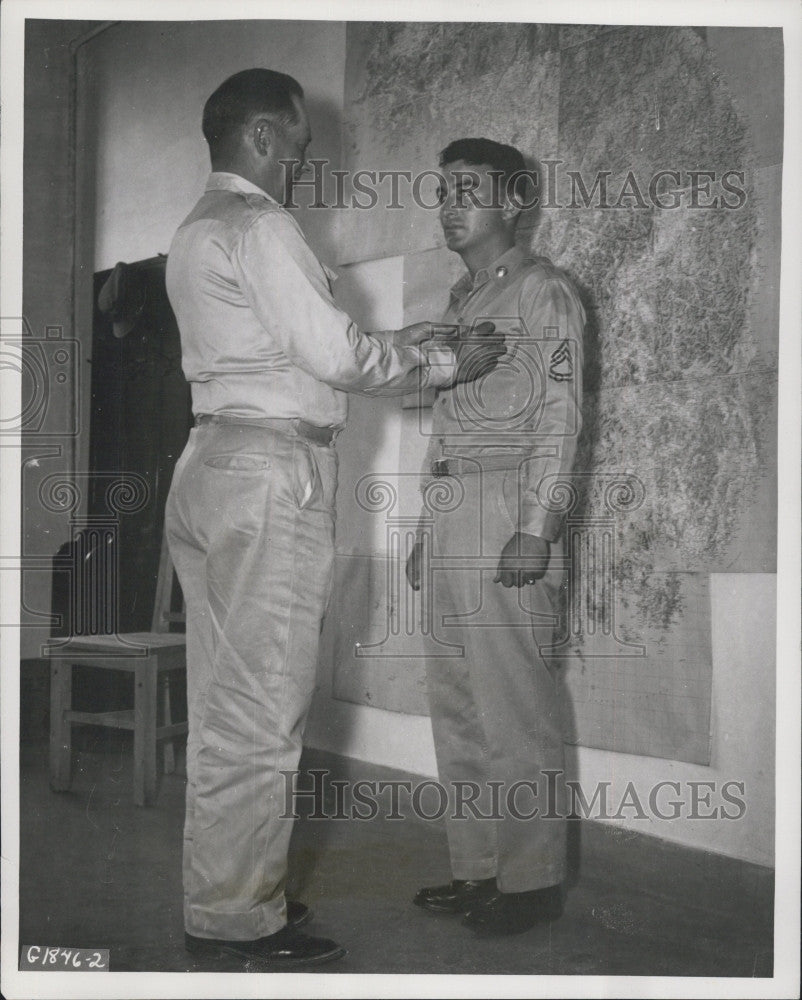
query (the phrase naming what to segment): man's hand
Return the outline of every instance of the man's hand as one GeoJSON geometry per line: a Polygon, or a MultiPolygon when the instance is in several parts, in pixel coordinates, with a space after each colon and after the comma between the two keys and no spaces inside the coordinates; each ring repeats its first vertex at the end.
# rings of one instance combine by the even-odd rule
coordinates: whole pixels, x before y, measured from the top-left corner
{"type": "Polygon", "coordinates": [[[500,582],[505,588],[520,587],[533,583],[544,575],[548,566],[550,551],[549,542],[537,536],[518,531],[505,545],[501,554],[494,582],[500,582]]]}
{"type": "Polygon", "coordinates": [[[406,347],[415,346],[434,337],[447,340],[457,336],[458,327],[454,325],[442,324],[425,321],[416,323],[392,332],[392,343],[394,347],[406,347]]]}
{"type": "Polygon", "coordinates": [[[457,362],[455,377],[451,385],[468,382],[487,374],[495,368],[499,359],[506,351],[503,335],[496,333],[494,324],[490,322],[480,323],[472,332],[460,327],[459,338],[447,343],[454,351],[457,362]],[[467,333],[472,333],[471,339],[466,339],[467,333]]]}
{"type": "Polygon", "coordinates": [[[408,558],[405,569],[407,580],[413,591],[419,591],[421,584],[421,578],[423,558],[423,542],[416,542],[408,558]]]}

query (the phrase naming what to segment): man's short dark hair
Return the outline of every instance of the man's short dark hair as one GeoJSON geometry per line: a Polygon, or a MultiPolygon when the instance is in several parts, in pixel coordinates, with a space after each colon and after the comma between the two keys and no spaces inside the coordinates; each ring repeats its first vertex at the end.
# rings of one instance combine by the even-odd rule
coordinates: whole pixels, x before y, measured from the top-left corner
{"type": "Polygon", "coordinates": [[[255,68],[236,73],[224,81],[207,100],[203,111],[202,130],[209,145],[212,158],[235,150],[242,129],[254,115],[264,114],[282,125],[296,124],[298,117],[292,98],[303,98],[303,91],[299,83],[289,75],[267,69],[255,68]]]}
{"type": "Polygon", "coordinates": [[[442,168],[457,161],[462,161],[471,166],[488,166],[493,170],[499,172],[500,185],[498,189],[500,194],[523,200],[530,177],[522,153],[515,147],[484,138],[463,138],[451,142],[440,152],[439,165],[442,168]]]}

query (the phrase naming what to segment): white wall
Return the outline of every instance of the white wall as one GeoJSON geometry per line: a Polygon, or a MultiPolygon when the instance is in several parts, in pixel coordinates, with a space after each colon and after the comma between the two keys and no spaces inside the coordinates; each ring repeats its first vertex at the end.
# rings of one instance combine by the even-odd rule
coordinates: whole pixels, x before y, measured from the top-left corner
{"type": "MultiPolygon", "coordinates": [[[[223,80],[239,70],[260,66],[295,75],[304,89],[314,134],[309,156],[330,158],[336,167],[339,163],[345,53],[345,26],[338,22],[252,21],[200,22],[129,22],[115,26],[87,45],[87,67],[95,97],[95,125],[98,138],[96,184],[95,271],[111,267],[119,260],[132,261],[167,252],[172,236],[203,190],[209,167],[207,147],[201,131],[201,114],[206,99],[223,80]]],[[[333,260],[332,212],[301,211],[299,217],[310,239],[323,258],[333,260]]]]}

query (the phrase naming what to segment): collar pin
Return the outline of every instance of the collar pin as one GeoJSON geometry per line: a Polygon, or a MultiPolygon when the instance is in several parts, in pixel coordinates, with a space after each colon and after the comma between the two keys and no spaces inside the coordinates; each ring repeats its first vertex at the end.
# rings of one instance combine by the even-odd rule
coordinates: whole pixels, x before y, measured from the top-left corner
{"type": "Polygon", "coordinates": [[[496,276],[499,278],[503,278],[507,275],[508,271],[507,267],[503,265],[496,267],[496,276]]]}

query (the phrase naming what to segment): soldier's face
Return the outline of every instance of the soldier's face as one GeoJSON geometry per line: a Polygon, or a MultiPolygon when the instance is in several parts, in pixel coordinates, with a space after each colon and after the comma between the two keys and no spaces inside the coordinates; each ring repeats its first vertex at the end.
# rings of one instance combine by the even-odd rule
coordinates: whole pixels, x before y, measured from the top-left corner
{"type": "Polygon", "coordinates": [[[499,190],[499,177],[491,175],[492,167],[488,165],[472,165],[460,160],[444,166],[441,171],[443,178],[439,191],[440,206],[440,219],[447,247],[455,252],[460,253],[496,239],[506,228],[499,190]]]}

